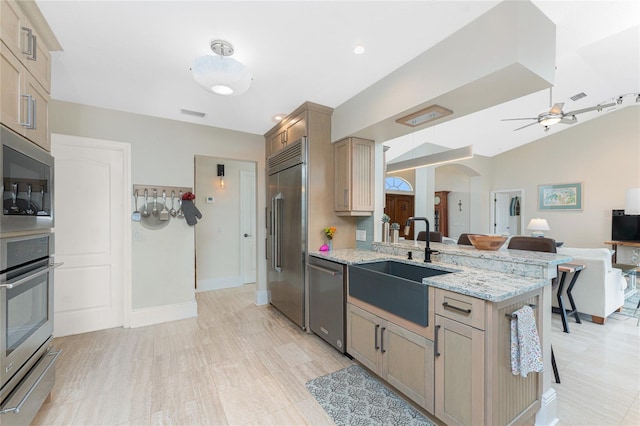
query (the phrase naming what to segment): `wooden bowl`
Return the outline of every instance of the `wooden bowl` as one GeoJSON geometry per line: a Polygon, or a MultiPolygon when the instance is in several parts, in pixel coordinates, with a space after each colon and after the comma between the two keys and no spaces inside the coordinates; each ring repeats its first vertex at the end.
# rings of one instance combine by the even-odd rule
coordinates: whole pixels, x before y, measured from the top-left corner
{"type": "Polygon", "coordinates": [[[500,249],[507,239],[507,237],[500,236],[482,235],[468,235],[470,241],[475,248],[479,250],[489,250],[494,251],[500,249]]]}

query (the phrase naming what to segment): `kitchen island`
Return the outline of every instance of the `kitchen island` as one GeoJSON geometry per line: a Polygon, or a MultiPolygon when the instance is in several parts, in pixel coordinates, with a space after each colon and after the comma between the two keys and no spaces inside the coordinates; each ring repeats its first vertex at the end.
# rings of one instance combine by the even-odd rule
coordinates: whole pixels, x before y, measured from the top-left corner
{"type": "Polygon", "coordinates": [[[344,265],[353,266],[389,260],[449,272],[423,278],[422,283],[428,287],[428,318],[426,327],[354,296],[347,289],[347,353],[445,424],[515,424],[530,421],[535,414],[537,424],[552,424],[555,419],[555,390],[551,387],[552,369],[550,361],[551,281],[557,274],[557,265],[571,260],[569,256],[511,250],[481,251],[471,247],[432,243],[431,248],[440,252],[432,257],[432,263],[423,263],[424,243],[405,242],[401,244],[373,243],[372,250],[340,249],[329,252],[313,252],[309,254],[344,265]],[[512,313],[526,305],[533,306],[541,342],[545,367],[543,373],[530,373],[525,377],[512,375],[510,360],[510,318],[512,313]],[[412,252],[413,261],[406,258],[408,251],[412,252]]]}

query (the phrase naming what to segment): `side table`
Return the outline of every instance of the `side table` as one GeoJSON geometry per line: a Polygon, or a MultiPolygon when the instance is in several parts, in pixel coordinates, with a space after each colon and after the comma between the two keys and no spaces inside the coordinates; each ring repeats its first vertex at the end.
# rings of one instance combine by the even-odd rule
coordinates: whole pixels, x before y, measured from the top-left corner
{"type": "Polygon", "coordinates": [[[558,266],[558,270],[561,274],[559,286],[557,290],[557,299],[559,308],[553,308],[553,313],[560,313],[562,320],[564,332],[569,333],[569,328],[567,320],[567,315],[573,314],[577,323],[581,323],[580,317],[573,298],[572,293],[573,288],[581,272],[587,266],[583,264],[568,262],[570,263],[565,263],[558,266]],[[566,294],[570,304],[571,310],[568,312],[565,308],[563,297],[562,295],[567,274],[573,273],[573,275],[566,291],[566,294]]]}
{"type": "Polygon", "coordinates": [[[612,267],[617,269],[621,269],[623,276],[627,276],[629,279],[629,285],[625,293],[625,299],[627,299],[636,293],[637,289],[636,280],[637,276],[640,272],[640,267],[635,265],[613,263],[612,267]]]}

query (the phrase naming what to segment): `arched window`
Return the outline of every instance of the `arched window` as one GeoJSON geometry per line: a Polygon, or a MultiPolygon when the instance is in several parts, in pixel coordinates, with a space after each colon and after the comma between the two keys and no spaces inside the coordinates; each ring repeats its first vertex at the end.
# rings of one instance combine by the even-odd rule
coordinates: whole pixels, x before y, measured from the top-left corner
{"type": "Polygon", "coordinates": [[[413,189],[410,183],[404,179],[400,177],[393,176],[385,177],[385,190],[390,191],[413,192],[413,189]]]}

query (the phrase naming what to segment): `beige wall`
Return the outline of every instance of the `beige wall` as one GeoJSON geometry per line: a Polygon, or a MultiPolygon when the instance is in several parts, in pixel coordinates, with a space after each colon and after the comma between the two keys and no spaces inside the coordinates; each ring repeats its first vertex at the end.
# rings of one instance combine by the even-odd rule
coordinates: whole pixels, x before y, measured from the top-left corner
{"type": "Polygon", "coordinates": [[[553,133],[537,141],[491,158],[492,169],[491,180],[491,189],[525,188],[525,203],[523,213],[525,217],[525,227],[531,217],[541,217],[547,219],[551,229],[546,235],[564,242],[567,247],[605,247],[603,242],[611,239],[611,209],[623,209],[626,188],[640,187],[640,105],[634,105],[606,114],[582,124],[572,126],[563,131],[553,133]],[[537,211],[537,185],[568,183],[583,182],[583,211],[537,211]]]}
{"type": "Polygon", "coordinates": [[[195,181],[196,193],[199,197],[198,207],[203,216],[195,228],[197,290],[201,291],[243,285],[241,266],[241,234],[248,231],[241,229],[241,201],[240,175],[241,171],[255,173],[256,166],[254,162],[239,161],[217,157],[203,156],[198,155],[195,159],[195,181]],[[220,188],[220,180],[217,175],[217,164],[225,165],[224,188],[220,188]],[[214,199],[212,203],[204,202],[208,196],[214,199]]]}
{"type": "MultiPolygon", "coordinates": [[[[52,133],[64,134],[130,143],[132,154],[132,184],[140,184],[194,187],[194,155],[215,156],[257,163],[257,188],[264,188],[265,153],[263,136],[110,110],[60,101],[52,101],[50,105],[50,126],[52,133]]],[[[133,222],[132,263],[132,304],[133,310],[192,302],[194,298],[195,277],[194,262],[194,228],[187,225],[184,221],[172,220],[169,225],[161,230],[149,230],[133,222]]],[[[258,262],[258,291],[266,291],[265,270],[264,262],[258,262]]],[[[257,241],[263,241],[265,225],[263,215],[257,214],[257,241]]],[[[257,211],[265,211],[264,191],[258,191],[257,211]]],[[[258,244],[258,259],[264,259],[264,244],[258,244]]]]}

